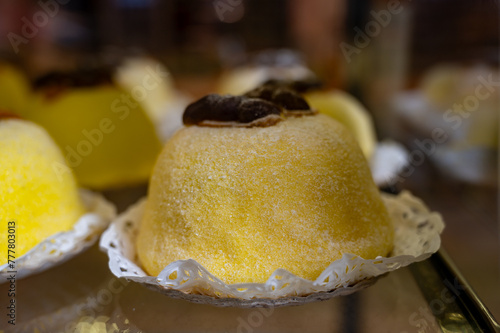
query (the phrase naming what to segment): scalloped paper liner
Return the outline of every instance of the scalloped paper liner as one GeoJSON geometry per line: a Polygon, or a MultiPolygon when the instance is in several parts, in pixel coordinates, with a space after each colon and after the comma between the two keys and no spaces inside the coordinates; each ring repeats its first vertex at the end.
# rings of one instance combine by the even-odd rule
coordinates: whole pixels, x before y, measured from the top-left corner
{"type": "MultiPolygon", "coordinates": [[[[116,216],[116,208],[99,194],[92,192],[88,190],[80,189],[79,194],[88,212],[80,217],[71,230],[54,234],[41,242],[25,254],[15,259],[15,263],[16,279],[20,279],[33,274],[39,273],[54,266],[61,264],[89,247],[95,243],[103,231],[116,216]]],[[[6,277],[10,275],[8,264],[0,265],[0,283],[7,282],[6,277]]]]}
{"type": "Polygon", "coordinates": [[[381,194],[393,222],[395,232],[394,249],[389,257],[378,257],[374,259],[364,259],[351,254],[345,254],[342,258],[331,263],[319,276],[315,281],[306,280],[296,276],[283,269],[276,269],[265,283],[245,283],[228,285],[213,275],[193,259],[172,262],[156,277],[150,276],[141,269],[135,250],[135,242],[146,200],[142,199],[117,218],[103,234],[100,243],[101,249],[109,255],[109,268],[115,276],[137,282],[175,298],[179,298],[194,302],[219,306],[231,306],[246,307],[295,305],[352,293],[362,289],[373,283],[376,277],[418,261],[425,260],[440,247],[440,234],[445,227],[440,215],[430,211],[420,200],[406,191],[398,195],[381,194]]]}

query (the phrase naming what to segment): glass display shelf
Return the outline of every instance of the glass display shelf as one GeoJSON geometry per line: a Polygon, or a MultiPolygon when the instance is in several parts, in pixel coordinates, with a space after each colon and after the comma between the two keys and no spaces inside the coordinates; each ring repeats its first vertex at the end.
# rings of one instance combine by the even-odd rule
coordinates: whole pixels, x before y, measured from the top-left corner
{"type": "MultiPolygon", "coordinates": [[[[272,308],[221,308],[173,299],[132,282],[118,279],[111,274],[108,268],[106,255],[96,245],[68,262],[39,274],[18,280],[16,284],[16,326],[8,324],[5,314],[2,320],[0,332],[125,332],[129,333],[142,332],[392,332],[402,333],[423,332],[500,332],[499,326],[456,269],[447,254],[442,250],[427,260],[382,276],[374,285],[354,294],[299,306],[272,308]]],[[[9,286],[4,282],[0,287],[0,295],[7,296],[9,286]]],[[[6,311],[8,297],[2,297],[0,307],[6,311]]]]}

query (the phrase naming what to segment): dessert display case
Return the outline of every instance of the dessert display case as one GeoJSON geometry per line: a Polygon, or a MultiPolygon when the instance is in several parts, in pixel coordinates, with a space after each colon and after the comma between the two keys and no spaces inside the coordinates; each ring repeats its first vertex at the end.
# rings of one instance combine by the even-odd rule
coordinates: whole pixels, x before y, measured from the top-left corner
{"type": "MultiPolygon", "coordinates": [[[[0,332],[100,333],[179,332],[324,332],[355,333],[500,332],[500,241],[498,205],[499,89],[499,5],[495,1],[475,3],[465,0],[386,1],[382,0],[167,0],[64,1],[60,0],[0,0],[0,123],[9,113],[44,127],[60,149],[61,159],[54,170],[48,167],[45,179],[74,174],[78,187],[89,188],[104,213],[102,221],[87,225],[65,253],[65,234],[53,235],[32,247],[34,256],[61,257],[23,272],[9,259],[11,233],[20,244],[28,234],[9,225],[24,223],[18,216],[5,216],[40,201],[44,188],[20,185],[30,172],[14,174],[8,156],[0,161],[0,189],[0,244],[7,256],[0,275],[0,332]],[[252,233],[264,224],[266,232],[274,232],[275,216],[296,216],[295,198],[302,198],[298,210],[314,219],[347,197],[357,199],[331,216],[354,217],[353,210],[369,207],[357,235],[361,233],[375,219],[389,213],[391,226],[415,231],[420,236],[396,238],[383,253],[364,258],[342,252],[346,266],[323,267],[316,281],[277,276],[271,292],[260,285],[251,287],[258,297],[238,297],[239,285],[227,294],[227,284],[198,264],[180,274],[156,267],[160,274],[145,273],[144,256],[158,256],[161,241],[182,238],[183,226],[170,239],[155,231],[143,240],[142,262],[136,246],[149,186],[153,165],[167,141],[174,142],[185,134],[184,143],[170,148],[159,176],[154,188],[160,198],[150,215],[164,216],[150,228],[171,231],[164,221],[174,216],[195,217],[223,230],[252,225],[252,233]],[[184,126],[205,127],[203,134],[244,129],[240,147],[225,157],[209,154],[214,167],[200,177],[200,165],[194,166],[191,157],[232,143],[213,133],[204,137],[182,132],[184,110],[208,94],[221,94],[184,121],[184,126]],[[307,135],[273,147],[282,137],[258,138],[268,127],[285,123],[287,117],[325,119],[290,132],[307,135]],[[414,206],[376,211],[368,201],[367,188],[385,201],[411,194],[414,206]],[[311,136],[325,144],[327,135],[319,138],[319,128],[333,121],[350,135],[334,144],[310,145],[311,136]],[[167,189],[170,178],[194,178],[186,203],[204,203],[190,211],[180,194],[186,187],[167,189]],[[235,97],[253,103],[246,122],[227,112],[237,108],[218,100],[234,101],[235,97]],[[298,98],[302,107],[288,107],[269,86],[277,86],[298,98]],[[27,206],[8,204],[10,194],[27,192],[27,206]],[[269,192],[290,207],[280,211],[266,201],[269,192]],[[417,243],[420,252],[399,250],[409,239],[417,243]],[[271,298],[276,286],[291,291],[283,297],[271,298]],[[193,289],[189,276],[208,272],[193,289]],[[220,201],[199,199],[209,188],[220,201]],[[253,174],[251,192],[240,168],[253,174]],[[320,154],[322,175],[309,159],[320,154]],[[305,157],[295,161],[288,152],[291,146],[305,157]],[[180,169],[169,157],[188,158],[180,169]],[[205,209],[224,223],[197,214],[205,209]],[[245,201],[265,198],[249,210],[245,201]],[[283,190],[299,184],[287,200],[283,190]],[[271,159],[261,149],[272,146],[274,151],[271,159]],[[367,182],[357,183],[353,179],[363,173],[367,182]],[[396,224],[391,224],[398,213],[405,216],[396,224]],[[246,218],[232,218],[234,213],[246,213],[246,218]],[[311,287],[300,294],[296,285],[311,287]],[[260,190],[273,182],[274,191],[260,190]],[[357,162],[350,162],[354,153],[359,148],[357,162]],[[224,174],[233,164],[237,172],[224,174]],[[211,176],[219,172],[222,176],[215,182],[211,176]],[[207,107],[216,115],[207,119],[207,107]],[[262,178],[261,170],[274,172],[262,178]],[[269,124],[258,117],[272,117],[269,124]],[[162,215],[168,208],[176,213],[162,215]],[[279,173],[286,164],[286,176],[279,173]]],[[[353,220],[335,240],[327,239],[331,222],[319,221],[314,240],[297,237],[282,242],[290,246],[299,239],[305,252],[323,250],[349,233],[353,220]]],[[[256,264],[267,254],[252,235],[234,232],[226,252],[257,257],[256,264]]],[[[209,243],[202,231],[202,252],[211,254],[205,264],[211,264],[222,250],[204,251],[222,237],[213,232],[209,243]]],[[[47,202],[31,209],[46,217],[60,209],[48,195],[47,202]]],[[[296,256],[294,266],[307,271],[314,259],[296,256]]],[[[222,253],[221,275],[235,259],[222,253]]],[[[274,234],[273,255],[280,256],[280,239],[274,234]]],[[[312,231],[296,222],[293,227],[305,234],[312,231]]],[[[20,161],[26,162],[26,151],[16,150],[20,161]]],[[[191,220],[189,227],[208,228],[191,220]]],[[[47,150],[37,149],[37,154],[48,158],[47,150]]],[[[275,266],[265,270],[270,277],[275,266]]]]}

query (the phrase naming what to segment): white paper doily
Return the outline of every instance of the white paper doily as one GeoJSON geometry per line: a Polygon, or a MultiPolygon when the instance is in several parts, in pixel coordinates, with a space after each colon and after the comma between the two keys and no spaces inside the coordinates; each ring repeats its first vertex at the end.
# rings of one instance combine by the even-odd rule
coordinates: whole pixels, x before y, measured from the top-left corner
{"type": "Polygon", "coordinates": [[[409,155],[406,149],[400,144],[394,141],[388,140],[377,143],[375,150],[369,164],[370,164],[370,168],[375,184],[380,187],[393,184],[398,175],[409,162],[409,155]]]}
{"type": "Polygon", "coordinates": [[[193,302],[224,306],[254,307],[259,306],[278,306],[304,303],[349,294],[371,285],[376,277],[418,261],[426,259],[440,248],[440,234],[445,226],[440,215],[430,211],[419,199],[414,197],[408,191],[396,196],[385,194],[381,194],[394,224],[395,233],[394,248],[390,257],[378,257],[372,260],[363,259],[351,254],[345,254],[342,258],[331,263],[315,281],[305,280],[290,273],[283,269],[277,269],[265,283],[226,284],[213,275],[194,260],[179,260],[168,265],[157,277],[149,276],[140,268],[135,251],[135,241],[146,201],[144,198],[119,216],[101,236],[100,248],[109,255],[109,267],[115,276],[137,282],[173,297],[185,299],[193,302]]]}
{"type": "MultiPolygon", "coordinates": [[[[88,212],[80,217],[71,230],[54,234],[41,242],[25,254],[15,259],[15,263],[16,279],[20,279],[33,274],[41,272],[49,268],[60,264],[81,252],[95,243],[101,233],[116,216],[116,210],[114,206],[103,198],[100,194],[95,193],[80,188],[79,192],[81,199],[88,212]]],[[[7,262],[7,264],[0,266],[0,283],[7,282],[6,277],[12,274],[7,262]]]]}

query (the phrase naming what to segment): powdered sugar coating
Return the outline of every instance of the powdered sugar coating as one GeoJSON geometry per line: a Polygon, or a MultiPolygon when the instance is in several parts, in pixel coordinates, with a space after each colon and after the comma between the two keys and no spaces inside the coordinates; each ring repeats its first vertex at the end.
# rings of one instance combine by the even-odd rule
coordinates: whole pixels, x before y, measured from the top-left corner
{"type": "Polygon", "coordinates": [[[151,181],[148,199],[137,243],[137,252],[144,267],[151,275],[157,275],[168,263],[183,259],[193,259],[226,283],[263,282],[278,268],[283,268],[303,278],[314,280],[333,261],[341,258],[343,253],[352,253],[368,259],[387,254],[392,248],[393,231],[386,209],[374,184],[366,161],[352,136],[344,127],[328,116],[316,115],[285,119],[272,127],[232,128],[187,127],[181,130],[168,142],[158,160],[151,181]]]}

